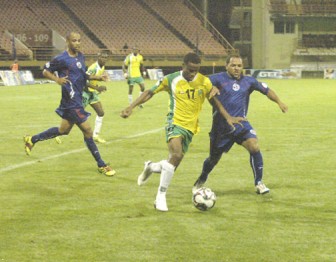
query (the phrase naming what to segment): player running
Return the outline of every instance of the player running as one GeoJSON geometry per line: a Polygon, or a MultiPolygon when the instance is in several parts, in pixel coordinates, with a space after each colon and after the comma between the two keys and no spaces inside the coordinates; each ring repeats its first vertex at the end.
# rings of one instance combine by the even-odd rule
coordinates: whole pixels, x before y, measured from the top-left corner
{"type": "MultiPolygon", "coordinates": [[[[254,176],[254,182],[257,194],[264,194],[270,191],[262,181],[263,175],[263,158],[259,146],[256,133],[248,121],[244,121],[241,126],[237,125],[234,132],[230,132],[231,128],[223,117],[218,112],[217,108],[213,107],[213,119],[212,128],[210,134],[210,155],[204,162],[202,172],[200,176],[195,183],[193,188],[193,192],[204,185],[207,180],[209,174],[219,161],[223,153],[227,153],[235,143],[243,146],[250,153],[250,163],[254,176]]],[[[242,75],[243,65],[241,56],[234,55],[227,58],[227,72],[224,72],[212,75],[209,77],[213,85],[219,89],[220,95],[217,96],[219,101],[231,116],[240,117],[247,117],[250,95],[253,91],[257,91],[266,96],[272,101],[277,103],[282,112],[287,112],[288,108],[280,99],[273,90],[268,87],[265,83],[258,82],[255,78],[242,75]]]]}

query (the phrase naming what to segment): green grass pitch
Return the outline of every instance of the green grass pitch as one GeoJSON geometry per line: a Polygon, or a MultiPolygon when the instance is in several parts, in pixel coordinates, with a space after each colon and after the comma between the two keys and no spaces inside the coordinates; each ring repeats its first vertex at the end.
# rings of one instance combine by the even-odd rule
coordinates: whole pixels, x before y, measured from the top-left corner
{"type": "MultiPolygon", "coordinates": [[[[104,160],[111,163],[118,173],[115,177],[109,178],[98,173],[93,158],[84,145],[82,135],[78,128],[74,127],[70,135],[62,138],[62,145],[50,140],[36,144],[30,157],[25,156],[22,137],[26,134],[35,134],[60,123],[60,119],[54,111],[60,101],[60,87],[54,84],[11,87],[0,87],[1,136],[0,153],[0,261],[219,261],[336,261],[335,243],[336,235],[336,199],[335,188],[336,162],[335,158],[336,146],[336,85],[334,80],[265,80],[289,106],[289,113],[283,114],[277,106],[259,93],[252,93],[248,117],[257,132],[264,159],[264,180],[272,193],[262,196],[255,194],[248,153],[237,144],[221,160],[210,176],[207,185],[217,194],[217,202],[214,208],[207,212],[202,212],[193,207],[191,200],[191,188],[201,169],[209,147],[208,134],[211,124],[211,107],[205,103],[200,119],[201,133],[195,137],[187,155],[175,174],[167,195],[169,212],[161,213],[154,210],[153,204],[160,176],[155,174],[144,187],[138,187],[136,181],[145,160],[159,161],[167,158],[164,130],[168,102],[166,93],[159,93],[141,109],[136,109],[129,119],[120,118],[119,113],[128,104],[127,95],[128,89],[125,82],[109,82],[107,92],[100,96],[106,113],[101,134],[108,142],[99,148],[104,160]]],[[[86,109],[92,113],[90,120],[93,127],[95,115],[90,107],[86,109]]],[[[134,97],[138,95],[139,87],[134,88],[134,97]]],[[[146,88],[150,87],[154,82],[146,81],[146,88]]]]}

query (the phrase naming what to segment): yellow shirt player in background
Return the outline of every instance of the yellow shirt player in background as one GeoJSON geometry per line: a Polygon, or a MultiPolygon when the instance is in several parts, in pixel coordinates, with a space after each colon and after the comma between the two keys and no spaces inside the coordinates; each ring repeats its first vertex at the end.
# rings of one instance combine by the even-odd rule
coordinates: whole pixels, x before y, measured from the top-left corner
{"type": "MultiPolygon", "coordinates": [[[[139,53],[139,49],[137,47],[133,47],[132,52],[131,54],[127,55],[127,56],[124,61],[122,68],[124,75],[127,80],[127,82],[129,87],[128,98],[129,103],[131,104],[133,100],[133,94],[132,96],[134,84],[138,84],[140,87],[140,92],[139,96],[143,93],[145,89],[144,80],[142,76],[146,76],[146,72],[143,63],[143,56],[139,53]]],[[[142,105],[139,105],[140,108],[142,108],[142,105]]]]}
{"type": "Polygon", "coordinates": [[[138,178],[138,185],[140,186],[146,183],[152,173],[161,173],[160,183],[154,204],[155,208],[160,211],[168,211],[166,200],[166,192],[176,169],[181,162],[185,153],[186,153],[194,135],[199,131],[198,121],[200,112],[205,99],[213,100],[217,107],[220,113],[234,129],[234,124],[239,123],[245,119],[241,117],[231,117],[214,95],[219,93],[218,89],[212,86],[210,79],[199,73],[201,61],[200,57],[194,53],[188,53],[184,58],[182,70],[165,76],[162,81],[158,81],[156,85],[147,90],[128,107],[121,112],[121,117],[126,118],[131,115],[133,108],[147,101],[160,91],[166,91],[169,95],[169,111],[167,116],[166,137],[169,153],[168,160],[164,160],[155,163],[150,161],[145,162],[145,168],[138,178]]]}
{"type": "MultiPolygon", "coordinates": [[[[106,91],[106,86],[99,86],[98,81],[94,80],[90,80],[86,87],[83,91],[83,107],[85,108],[88,104],[94,109],[97,114],[95,121],[95,125],[93,133],[93,138],[95,142],[102,143],[107,142],[102,138],[99,135],[102,127],[104,112],[101,101],[100,102],[99,94],[106,91]]],[[[103,76],[105,71],[105,65],[108,59],[108,54],[103,52],[98,53],[97,61],[91,65],[89,67],[86,73],[89,75],[103,76]]]]}

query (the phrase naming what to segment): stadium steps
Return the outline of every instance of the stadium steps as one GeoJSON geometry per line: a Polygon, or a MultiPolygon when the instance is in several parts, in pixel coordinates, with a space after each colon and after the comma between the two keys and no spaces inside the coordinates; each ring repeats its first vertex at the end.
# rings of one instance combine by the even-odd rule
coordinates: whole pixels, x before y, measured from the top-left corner
{"type": "Polygon", "coordinates": [[[69,16],[76,25],[80,27],[87,36],[88,37],[101,49],[108,49],[106,45],[98,38],[74,12],[61,0],[57,1],[55,1],[64,11],[65,13],[69,14],[69,16]]]}
{"type": "Polygon", "coordinates": [[[152,15],[161,23],[168,29],[179,39],[190,48],[194,50],[197,50],[197,47],[187,38],[172,25],[157,12],[149,5],[144,1],[142,0],[136,0],[140,5],[144,7],[144,9],[152,15]]]}

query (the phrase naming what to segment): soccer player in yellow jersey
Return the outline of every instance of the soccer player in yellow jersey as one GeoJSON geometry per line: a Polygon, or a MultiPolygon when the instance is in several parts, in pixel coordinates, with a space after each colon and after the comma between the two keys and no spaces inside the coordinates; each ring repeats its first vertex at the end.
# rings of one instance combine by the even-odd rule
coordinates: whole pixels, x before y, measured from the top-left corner
{"type": "MultiPolygon", "coordinates": [[[[106,87],[98,85],[98,81],[94,80],[90,80],[86,87],[83,91],[83,103],[84,109],[88,104],[94,109],[97,114],[95,121],[95,125],[93,133],[93,138],[95,142],[102,143],[107,143],[104,139],[99,136],[103,122],[104,112],[101,101],[100,102],[99,94],[106,91],[106,87]]],[[[90,66],[87,71],[87,75],[103,76],[105,71],[105,65],[108,59],[108,55],[105,51],[100,53],[98,53],[98,57],[97,61],[90,66]]]]}
{"type": "MultiPolygon", "coordinates": [[[[142,76],[146,76],[146,72],[143,63],[143,56],[139,53],[139,49],[137,47],[133,47],[132,53],[128,55],[127,56],[124,61],[122,68],[125,77],[129,86],[128,99],[129,103],[131,104],[133,100],[133,94],[132,96],[134,84],[138,84],[140,87],[140,92],[139,96],[143,93],[145,89],[144,80],[142,76]]],[[[142,105],[139,105],[140,108],[142,108],[142,105]]]]}
{"type": "Polygon", "coordinates": [[[206,98],[210,100],[217,106],[220,113],[234,130],[234,124],[238,124],[245,119],[241,117],[231,117],[226,111],[215,96],[219,93],[218,89],[212,86],[210,79],[199,73],[201,62],[200,57],[194,53],[188,53],[184,58],[182,70],[166,76],[150,89],[147,90],[130,105],[121,112],[121,117],[126,118],[131,115],[133,108],[147,101],[160,91],[166,91],[169,95],[169,112],[167,116],[166,137],[169,153],[168,159],[156,163],[149,161],[145,162],[145,166],[143,171],[138,178],[138,185],[140,186],[146,183],[152,173],[161,173],[160,183],[154,204],[155,208],[160,211],[168,211],[166,200],[166,192],[176,169],[181,162],[185,153],[186,153],[194,135],[199,131],[198,118],[204,102],[206,98]]]}

